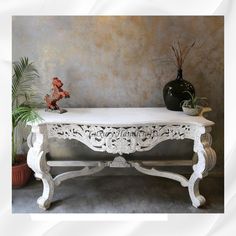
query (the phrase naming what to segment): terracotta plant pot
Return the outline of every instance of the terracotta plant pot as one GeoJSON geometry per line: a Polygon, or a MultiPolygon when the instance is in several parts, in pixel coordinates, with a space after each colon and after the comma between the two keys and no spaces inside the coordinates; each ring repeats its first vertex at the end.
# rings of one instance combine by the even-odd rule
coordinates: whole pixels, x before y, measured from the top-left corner
{"type": "Polygon", "coordinates": [[[18,155],[17,158],[16,164],[12,166],[12,187],[15,188],[19,188],[25,186],[29,180],[31,176],[32,172],[30,168],[28,166],[26,160],[26,156],[22,155],[18,155]]]}

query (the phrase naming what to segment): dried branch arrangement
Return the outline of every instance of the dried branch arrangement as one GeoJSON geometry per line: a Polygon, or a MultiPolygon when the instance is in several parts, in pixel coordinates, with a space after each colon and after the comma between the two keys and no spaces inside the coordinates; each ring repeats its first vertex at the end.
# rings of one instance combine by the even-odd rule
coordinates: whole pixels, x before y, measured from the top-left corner
{"type": "Polygon", "coordinates": [[[171,47],[171,48],[173,52],[174,58],[174,62],[176,66],[179,69],[177,70],[181,70],[185,60],[187,56],[191,50],[194,46],[195,45],[195,41],[189,46],[182,47],[182,46],[179,41],[178,39],[178,41],[173,43],[171,47]]]}

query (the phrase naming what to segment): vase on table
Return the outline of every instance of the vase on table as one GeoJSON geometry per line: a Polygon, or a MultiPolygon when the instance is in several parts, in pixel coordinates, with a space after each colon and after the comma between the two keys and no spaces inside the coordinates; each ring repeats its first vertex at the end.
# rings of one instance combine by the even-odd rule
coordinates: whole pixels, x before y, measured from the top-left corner
{"type": "Polygon", "coordinates": [[[164,86],[163,92],[163,96],[165,104],[167,108],[167,109],[175,111],[182,111],[182,101],[190,99],[190,95],[185,91],[189,91],[192,95],[195,95],[195,91],[193,85],[189,82],[183,79],[182,70],[183,69],[178,69],[176,79],[169,82],[164,86]]]}

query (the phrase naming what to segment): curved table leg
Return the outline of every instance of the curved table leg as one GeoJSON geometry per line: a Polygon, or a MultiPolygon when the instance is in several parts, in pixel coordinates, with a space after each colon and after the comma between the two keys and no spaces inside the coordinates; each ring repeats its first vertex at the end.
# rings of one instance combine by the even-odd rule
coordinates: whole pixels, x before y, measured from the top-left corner
{"type": "Polygon", "coordinates": [[[46,159],[46,154],[48,150],[47,133],[47,129],[45,125],[42,125],[38,126],[32,126],[31,134],[29,136],[27,140],[29,148],[30,148],[27,157],[27,163],[31,169],[35,172],[35,175],[36,179],[41,179],[43,183],[43,192],[42,196],[38,198],[37,202],[40,208],[44,209],[45,211],[50,205],[53,197],[54,189],[54,182],[52,177],[49,172],[50,168],[47,164],[46,159]]]}
{"type": "Polygon", "coordinates": [[[207,129],[205,133],[194,140],[194,151],[197,155],[197,162],[193,167],[193,171],[194,171],[189,180],[188,188],[190,197],[192,202],[192,205],[197,208],[205,203],[205,198],[200,194],[199,189],[199,183],[202,178],[206,176],[207,176],[208,172],[209,171],[215,166],[216,160],[216,155],[215,151],[211,148],[211,140],[210,129],[207,129]]]}

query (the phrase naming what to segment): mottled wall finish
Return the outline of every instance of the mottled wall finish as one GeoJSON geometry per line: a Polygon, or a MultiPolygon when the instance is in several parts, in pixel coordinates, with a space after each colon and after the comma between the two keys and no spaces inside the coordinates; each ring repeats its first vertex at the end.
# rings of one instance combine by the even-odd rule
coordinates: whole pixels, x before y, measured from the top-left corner
{"type": "MultiPolygon", "coordinates": [[[[223,146],[224,86],[224,17],[171,17],[167,16],[147,17],[131,17],[127,16],[117,17],[69,17],[65,16],[61,17],[40,17],[13,17],[13,61],[22,56],[27,56],[36,64],[41,76],[40,80],[34,86],[37,90],[42,92],[42,96],[49,91],[52,77],[57,76],[62,78],[66,89],[70,91],[71,98],[60,103],[65,107],[148,107],[163,106],[162,89],[167,82],[175,78],[176,70],[174,65],[165,61],[170,54],[170,46],[173,41],[179,38],[184,45],[196,40],[196,46],[189,55],[184,66],[184,77],[194,85],[198,96],[207,96],[213,111],[208,117],[216,123],[213,133],[214,146],[218,155],[218,162],[216,170],[223,172],[223,146]]],[[[94,156],[98,155],[81,145],[67,144],[62,140],[51,145],[51,154],[58,157],[79,155],[80,147],[83,151],[83,157],[87,155],[94,156]]],[[[187,141],[181,150],[176,143],[172,143],[173,151],[168,150],[168,155],[165,154],[167,144],[163,143],[160,150],[155,149],[151,152],[159,158],[185,154],[183,158],[192,156],[191,148],[184,149],[190,145],[187,141]]]]}

